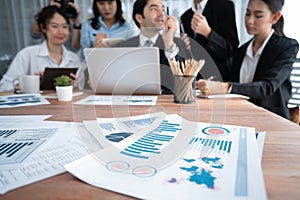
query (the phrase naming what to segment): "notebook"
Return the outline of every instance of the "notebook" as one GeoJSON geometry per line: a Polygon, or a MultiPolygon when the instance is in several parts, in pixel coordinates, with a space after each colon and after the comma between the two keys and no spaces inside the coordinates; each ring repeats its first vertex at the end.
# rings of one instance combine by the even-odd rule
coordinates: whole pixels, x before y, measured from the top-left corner
{"type": "Polygon", "coordinates": [[[99,94],[124,94],[128,95],[135,94],[161,94],[160,77],[159,48],[155,47],[113,47],[111,48],[85,48],[84,51],[89,76],[90,84],[94,93],[99,94]]]}

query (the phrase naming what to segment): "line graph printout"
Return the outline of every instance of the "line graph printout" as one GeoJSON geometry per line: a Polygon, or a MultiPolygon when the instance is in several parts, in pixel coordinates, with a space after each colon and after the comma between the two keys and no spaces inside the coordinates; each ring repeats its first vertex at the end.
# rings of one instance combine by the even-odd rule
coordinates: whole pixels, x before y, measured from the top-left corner
{"type": "MultiPolygon", "coordinates": [[[[180,142],[187,149],[174,161],[162,168],[156,167],[167,158],[173,154],[165,154],[164,148],[161,140],[164,140],[172,150],[176,151],[177,146],[173,144],[173,139],[180,135],[176,125],[178,121],[165,117],[164,120],[168,120],[167,124],[172,124],[175,126],[166,128],[171,132],[163,132],[163,136],[158,136],[159,141],[152,138],[143,142],[139,139],[146,139],[147,133],[131,141],[132,135],[118,143],[119,151],[110,151],[112,146],[105,146],[97,155],[90,155],[68,164],[65,166],[68,171],[80,179],[92,185],[121,193],[143,199],[167,199],[171,197],[174,199],[197,199],[200,195],[202,199],[267,199],[255,136],[255,128],[224,125],[217,125],[198,122],[197,127],[189,139],[180,142]],[[111,160],[99,159],[98,155],[102,156],[109,155],[111,160]],[[126,148],[135,152],[129,155],[124,154],[126,148]],[[173,138],[169,137],[173,129],[178,134],[173,138]],[[149,152],[143,151],[148,148],[149,152]]],[[[179,123],[184,134],[190,134],[190,130],[183,128],[183,123],[179,123]]]]}

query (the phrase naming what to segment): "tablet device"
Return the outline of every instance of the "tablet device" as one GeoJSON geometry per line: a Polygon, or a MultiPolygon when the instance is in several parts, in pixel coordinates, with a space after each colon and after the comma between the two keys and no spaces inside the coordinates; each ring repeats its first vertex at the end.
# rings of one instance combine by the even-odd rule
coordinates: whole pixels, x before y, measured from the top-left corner
{"type": "Polygon", "coordinates": [[[66,75],[69,76],[70,74],[71,73],[76,74],[78,68],[52,68],[46,67],[43,76],[43,78],[40,89],[43,90],[54,90],[55,88],[54,81],[55,83],[55,78],[56,78],[62,75],[66,75]]]}

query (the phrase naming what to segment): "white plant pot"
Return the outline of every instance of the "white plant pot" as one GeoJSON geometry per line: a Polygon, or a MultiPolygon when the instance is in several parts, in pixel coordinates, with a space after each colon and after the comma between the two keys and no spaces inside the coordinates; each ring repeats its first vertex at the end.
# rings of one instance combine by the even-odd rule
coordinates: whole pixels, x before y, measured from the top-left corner
{"type": "Polygon", "coordinates": [[[56,90],[57,96],[59,101],[71,101],[72,99],[73,86],[72,85],[70,86],[56,86],[56,90]]]}

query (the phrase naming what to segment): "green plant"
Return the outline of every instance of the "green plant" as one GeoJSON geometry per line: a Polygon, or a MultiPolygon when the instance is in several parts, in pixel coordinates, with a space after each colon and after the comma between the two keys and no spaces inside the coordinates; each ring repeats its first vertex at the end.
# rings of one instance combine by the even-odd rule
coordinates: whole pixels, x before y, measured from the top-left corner
{"type": "Polygon", "coordinates": [[[57,86],[69,86],[73,84],[73,82],[72,78],[66,75],[61,75],[63,76],[60,76],[55,79],[55,83],[53,83],[57,86]]]}

